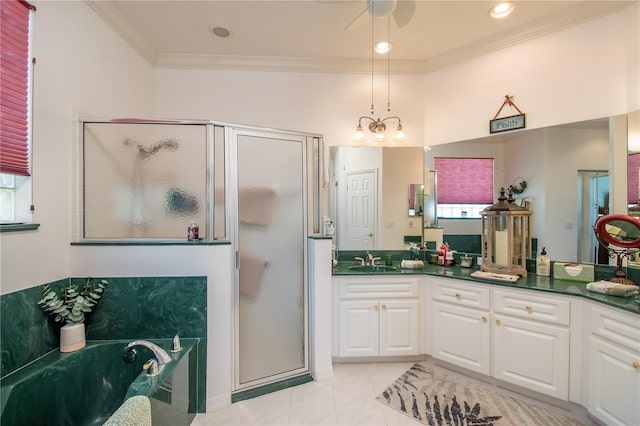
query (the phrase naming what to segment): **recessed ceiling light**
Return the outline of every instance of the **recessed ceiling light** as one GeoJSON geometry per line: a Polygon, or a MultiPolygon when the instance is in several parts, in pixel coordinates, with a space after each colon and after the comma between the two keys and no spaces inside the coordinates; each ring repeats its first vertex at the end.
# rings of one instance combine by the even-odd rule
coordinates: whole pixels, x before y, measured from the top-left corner
{"type": "Polygon", "coordinates": [[[489,13],[491,17],[499,19],[507,16],[513,12],[515,5],[511,2],[503,2],[498,4],[491,9],[489,13]]]}
{"type": "Polygon", "coordinates": [[[377,53],[382,54],[386,53],[390,51],[392,47],[392,43],[386,41],[382,41],[377,43],[374,45],[374,51],[377,53]]]}
{"type": "Polygon", "coordinates": [[[228,37],[230,34],[229,30],[223,27],[213,27],[211,30],[213,34],[219,37],[228,37]]]}

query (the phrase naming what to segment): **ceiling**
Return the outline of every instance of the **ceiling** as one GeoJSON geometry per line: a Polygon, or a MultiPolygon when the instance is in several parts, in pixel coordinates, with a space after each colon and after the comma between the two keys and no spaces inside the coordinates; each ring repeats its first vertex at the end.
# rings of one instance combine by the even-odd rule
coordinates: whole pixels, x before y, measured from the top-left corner
{"type": "MultiPolygon", "coordinates": [[[[386,38],[389,31],[393,47],[390,58],[391,73],[423,73],[562,29],[618,11],[630,5],[634,1],[515,1],[515,11],[508,17],[500,20],[491,18],[487,12],[497,1],[434,1],[416,0],[413,18],[400,29],[394,19],[373,18],[366,12],[350,26],[352,22],[366,7],[366,0],[301,0],[167,1],[163,0],[121,1],[84,0],[153,65],[159,68],[188,68],[361,73],[371,72],[372,50],[372,29],[374,42],[386,38]],[[213,35],[212,28],[217,26],[229,29],[230,37],[223,38],[213,35]]],[[[386,56],[375,55],[375,71],[386,72],[386,56]]]]}

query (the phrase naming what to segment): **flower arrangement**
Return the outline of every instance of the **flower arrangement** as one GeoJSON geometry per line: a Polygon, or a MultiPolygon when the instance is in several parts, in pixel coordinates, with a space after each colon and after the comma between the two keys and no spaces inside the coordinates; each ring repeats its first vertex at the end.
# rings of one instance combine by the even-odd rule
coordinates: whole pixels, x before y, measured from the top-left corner
{"type": "Polygon", "coordinates": [[[90,313],[100,300],[109,281],[103,279],[99,281],[95,285],[91,283],[92,278],[88,278],[86,283],[80,291],[78,285],[70,284],[63,287],[60,296],[46,284],[42,291],[42,299],[36,303],[47,313],[55,317],[55,321],[70,325],[84,322],[86,313],[90,313]]]}

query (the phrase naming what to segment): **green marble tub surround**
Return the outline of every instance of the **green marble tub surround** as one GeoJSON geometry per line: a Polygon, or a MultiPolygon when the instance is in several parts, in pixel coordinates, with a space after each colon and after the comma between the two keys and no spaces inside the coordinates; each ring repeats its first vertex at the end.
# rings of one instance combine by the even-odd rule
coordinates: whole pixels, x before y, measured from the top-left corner
{"type": "MultiPolygon", "coordinates": [[[[138,395],[153,396],[171,375],[175,383],[188,383],[188,396],[183,413],[171,412],[172,418],[192,418],[197,408],[198,391],[197,380],[197,347],[200,339],[182,339],[183,350],[172,354],[173,361],[163,366],[159,376],[149,378],[143,370],[143,364],[153,355],[138,347],[138,356],[133,363],[124,363],[123,354],[128,340],[102,341],[89,341],[86,347],[76,352],[64,353],[53,351],[24,367],[1,379],[2,404],[0,416],[2,425],[64,425],[101,424],[114,413],[126,398],[138,395]],[[182,377],[174,376],[179,373],[182,377]]],[[[168,350],[171,344],[170,338],[153,342],[168,350]]],[[[178,424],[190,424],[189,420],[178,424]]]]}
{"type": "MultiPolygon", "coordinates": [[[[28,289],[6,294],[0,296],[0,377],[3,377],[13,371],[55,349],[59,346],[59,326],[37,305],[37,301],[41,299],[43,286],[37,286],[28,289]]],[[[51,288],[60,288],[68,283],[68,279],[64,279],[49,283],[51,288]]]]}
{"type": "MultiPolygon", "coordinates": [[[[201,342],[196,346],[198,373],[198,410],[204,413],[206,401],[207,278],[200,276],[189,277],[92,277],[96,279],[106,278],[110,283],[97,309],[87,317],[86,328],[87,340],[142,339],[169,339],[178,334],[183,338],[198,338],[201,342]]],[[[44,284],[0,296],[0,319],[1,377],[5,376],[51,351],[58,351],[60,326],[37,305],[44,284]]],[[[47,283],[50,287],[58,289],[70,282],[83,285],[87,277],[74,277],[47,283]]]]}
{"type": "Polygon", "coordinates": [[[0,391],[2,395],[2,405],[0,413],[0,421],[2,425],[20,426],[45,425],[80,425],[92,423],[101,424],[123,403],[124,397],[129,386],[141,372],[143,361],[139,360],[131,364],[124,363],[122,357],[124,342],[89,342],[85,348],[71,353],[61,353],[55,349],[36,361],[16,371],[0,380],[0,391]]]}

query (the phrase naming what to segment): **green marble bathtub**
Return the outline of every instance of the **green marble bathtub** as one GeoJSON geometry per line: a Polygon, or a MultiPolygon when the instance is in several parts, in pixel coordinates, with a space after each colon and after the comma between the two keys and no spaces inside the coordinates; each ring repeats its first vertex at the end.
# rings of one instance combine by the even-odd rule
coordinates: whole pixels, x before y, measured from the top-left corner
{"type": "MultiPolygon", "coordinates": [[[[124,363],[123,356],[128,340],[90,341],[84,349],[70,353],[61,353],[57,350],[52,351],[28,365],[3,378],[0,382],[1,405],[0,424],[13,426],[52,425],[99,425],[104,423],[128,397],[143,395],[159,400],[156,405],[166,411],[175,402],[182,399],[180,405],[185,413],[170,413],[188,425],[194,416],[197,404],[196,363],[198,339],[182,339],[183,350],[172,355],[173,361],[161,368],[161,374],[155,377],[148,377],[141,366],[152,357],[152,353],[145,348],[136,347],[139,357],[132,363],[124,363]],[[182,383],[183,395],[171,395],[173,383],[182,383]],[[180,378],[175,375],[179,370],[180,378]]],[[[166,339],[154,342],[168,350],[170,341],[166,339]]]]}

